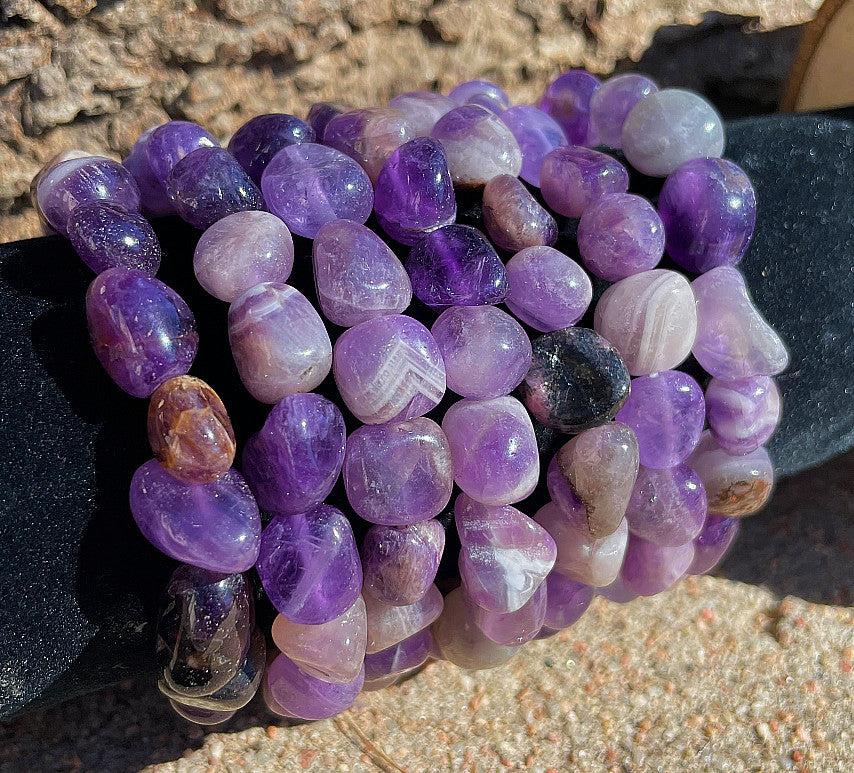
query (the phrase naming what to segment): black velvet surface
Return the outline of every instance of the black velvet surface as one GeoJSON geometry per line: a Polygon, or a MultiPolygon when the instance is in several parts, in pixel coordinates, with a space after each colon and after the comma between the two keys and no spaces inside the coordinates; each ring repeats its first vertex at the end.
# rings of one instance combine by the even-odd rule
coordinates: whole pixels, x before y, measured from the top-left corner
{"type": "MultiPolygon", "coordinates": [[[[82,693],[153,670],[154,623],[163,585],[175,564],[157,553],[137,532],[127,506],[127,489],[133,470],[150,455],[145,436],[146,402],[126,396],[104,375],[91,351],[86,333],[83,297],[92,275],[62,238],[50,237],[0,246],[0,427],[3,444],[0,476],[0,717],[82,693]]],[[[785,403],[784,420],[769,449],[782,476],[817,465],[854,444],[854,123],[842,117],[772,116],[729,123],[726,155],[744,167],[756,186],[760,217],[753,242],[741,265],[757,303],[791,348],[791,366],[779,379],[785,403]]],[[[165,250],[160,277],[184,296],[197,316],[202,344],[192,372],[214,385],[230,411],[240,445],[261,424],[268,408],[251,400],[241,386],[226,344],[226,305],[207,296],[193,281],[191,262],[197,232],[170,218],[156,225],[165,250]]],[[[313,298],[307,242],[299,239],[297,267],[290,281],[313,298]]],[[[654,198],[661,182],[635,177],[632,189],[654,198]]],[[[461,222],[476,222],[477,202],[461,202],[461,222]]],[[[564,242],[557,246],[572,253],[572,222],[563,222],[564,242]]],[[[436,315],[417,304],[412,313],[430,324],[436,315]]],[[[335,392],[331,377],[320,391],[335,392]]],[[[543,496],[540,491],[529,504],[529,512],[543,496]]],[[[333,496],[342,505],[340,485],[333,496]]],[[[697,374],[695,362],[685,368],[697,374]]]]}

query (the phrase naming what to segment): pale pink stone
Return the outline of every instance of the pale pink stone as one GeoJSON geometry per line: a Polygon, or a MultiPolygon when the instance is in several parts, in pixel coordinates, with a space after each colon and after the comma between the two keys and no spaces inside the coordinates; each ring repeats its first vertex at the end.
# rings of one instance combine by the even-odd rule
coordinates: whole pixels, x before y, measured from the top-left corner
{"type": "Polygon", "coordinates": [[[366,653],[373,654],[382,651],[412,636],[432,624],[440,616],[443,606],[443,597],[435,585],[431,585],[424,597],[411,605],[387,605],[370,595],[364,596],[367,615],[367,640],[366,653]]]}

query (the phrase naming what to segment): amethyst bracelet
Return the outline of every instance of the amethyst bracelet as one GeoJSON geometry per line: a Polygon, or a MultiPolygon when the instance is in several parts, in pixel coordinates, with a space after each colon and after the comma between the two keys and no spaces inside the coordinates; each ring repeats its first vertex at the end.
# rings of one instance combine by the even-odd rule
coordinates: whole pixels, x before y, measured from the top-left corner
{"type": "Polygon", "coordinates": [[[261,690],[271,711],[289,719],[318,720],[344,711],[362,690],[386,687],[435,657],[474,669],[499,666],[530,641],[572,626],[597,594],[618,602],[662,592],[683,576],[713,570],[737,534],[739,518],[757,512],[771,496],[773,468],[764,446],[780,419],[780,395],[772,377],[787,367],[787,349],[754,306],[737,265],[749,245],[757,215],[754,190],[742,169],[723,158],[722,120],[704,98],[629,73],[604,82],[575,69],[555,79],[537,106],[513,105],[500,88],[483,80],[459,84],[447,97],[423,91],[399,95],[385,107],[355,110],[318,103],[305,121],[285,114],[255,117],[236,132],[226,151],[201,126],[176,120],[144,132],[123,164],[73,150],[50,161],[33,182],[34,200],[46,224],[68,238],[96,275],[85,300],[94,351],[113,380],[132,396],[149,398],[148,435],[154,458],[139,467],[130,484],[130,511],[147,540],[182,564],[171,578],[156,637],[161,689],[181,716],[206,725],[224,721],[261,690]],[[211,386],[189,374],[199,343],[195,320],[185,301],[155,277],[163,255],[147,218],[171,213],[203,231],[192,262],[203,289],[228,304],[228,340],[241,379],[252,398],[272,406],[262,427],[239,450],[226,408],[211,386]],[[311,256],[318,308],[288,282],[296,258],[292,234],[313,240],[311,256]],[[629,192],[630,175],[622,159],[642,174],[666,178],[656,204],[629,192]],[[278,614],[268,638],[256,623],[255,576],[278,614]],[[481,203],[483,232],[458,211],[458,201],[481,203]],[[705,386],[679,368],[691,356],[711,378],[705,386]],[[430,329],[406,312],[413,302],[429,307],[430,329]],[[340,480],[349,506],[344,513],[327,501],[340,480]],[[459,572],[437,578],[447,542],[460,555],[444,556],[459,572]],[[548,504],[524,513],[537,487],[548,490],[548,504]],[[313,393],[332,376],[339,401],[313,393]],[[579,261],[567,256],[574,222],[579,261]]]}

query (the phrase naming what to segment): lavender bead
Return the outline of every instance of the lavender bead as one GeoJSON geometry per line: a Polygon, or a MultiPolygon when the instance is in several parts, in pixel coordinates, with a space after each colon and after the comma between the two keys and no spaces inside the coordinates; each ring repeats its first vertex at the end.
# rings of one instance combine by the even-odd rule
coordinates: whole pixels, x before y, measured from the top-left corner
{"type": "Polygon", "coordinates": [[[788,353],[783,342],[758,311],[749,295],[744,279],[736,268],[722,266],[711,270],[694,280],[692,288],[696,297],[699,332],[692,352],[703,368],[713,377],[729,381],[748,378],[759,375],[776,375],[788,366],[788,353]]]}
{"type": "Polygon", "coordinates": [[[685,574],[693,562],[694,547],[692,542],[676,547],[669,547],[655,544],[631,535],[621,575],[621,579],[629,591],[639,596],[651,596],[662,592],[671,586],[685,574]]]}
{"type": "Polygon", "coordinates": [[[543,623],[545,627],[555,632],[570,627],[579,619],[587,609],[592,601],[595,592],[590,587],[570,579],[557,571],[553,571],[548,576],[546,581],[547,591],[547,601],[546,612],[543,623]]]}
{"type": "Polygon", "coordinates": [[[73,210],[67,222],[67,233],[73,247],[84,262],[97,274],[115,266],[138,270],[152,276],[157,273],[161,259],[160,244],[154,231],[146,219],[136,212],[129,212],[120,205],[100,202],[78,206],[73,210]]]}
{"type": "Polygon", "coordinates": [[[135,397],[147,397],[162,383],[175,376],[184,375],[189,371],[198,347],[198,336],[194,317],[184,301],[171,288],[142,272],[117,267],[106,270],[93,280],[86,294],[86,313],[89,331],[95,353],[105,369],[118,386],[135,397]]]}
{"type": "Polygon", "coordinates": [[[295,116],[287,114],[269,114],[256,116],[245,123],[236,131],[229,143],[228,150],[260,188],[262,174],[268,163],[279,150],[289,145],[316,141],[315,131],[310,125],[295,116]]]}
{"type": "Polygon", "coordinates": [[[600,143],[618,149],[622,147],[622,129],[628,115],[637,103],[646,97],[658,91],[658,87],[651,79],[637,73],[627,73],[609,78],[590,97],[590,129],[600,143]]]}
{"type": "Polygon", "coordinates": [[[325,132],[325,128],[332,119],[350,109],[345,106],[338,103],[319,102],[313,104],[310,109],[307,117],[307,121],[314,131],[316,138],[316,142],[323,143],[325,132]]]}
{"type": "Polygon", "coordinates": [[[384,164],[394,150],[412,139],[407,117],[403,112],[389,107],[373,107],[346,112],[331,119],[325,128],[323,141],[325,145],[335,148],[356,160],[367,173],[372,182],[376,182],[379,173],[384,164]]]}
{"type": "Polygon", "coordinates": [[[423,91],[403,93],[392,98],[388,103],[389,107],[399,110],[405,114],[412,137],[428,137],[435,123],[445,114],[456,107],[457,103],[450,98],[435,92],[423,91]]]}
{"type": "Polygon", "coordinates": [[[152,170],[148,159],[147,150],[148,141],[152,134],[158,127],[154,126],[143,132],[132,147],[128,156],[123,160],[123,164],[134,177],[139,191],[142,212],[150,217],[160,217],[174,213],[174,208],[166,193],[165,185],[156,178],[152,170]]]}
{"type": "Polygon", "coordinates": [[[506,266],[509,287],[506,303],[511,312],[524,323],[542,332],[552,332],[574,325],[585,313],[592,299],[592,284],[589,277],[579,264],[560,251],[547,246],[525,248],[512,257],[506,266]]]}
{"type": "Polygon", "coordinates": [[[479,230],[469,226],[457,225],[447,225],[428,233],[411,251],[404,264],[412,282],[413,292],[423,302],[433,307],[454,306],[473,306],[497,304],[503,301],[507,292],[507,281],[505,269],[495,250],[479,230]]]}
{"type": "Polygon", "coordinates": [[[210,226],[202,235],[197,244],[194,255],[193,266],[197,280],[208,293],[221,300],[230,302],[251,288],[263,282],[285,282],[292,271],[294,255],[293,239],[286,225],[274,215],[261,211],[243,211],[228,215],[210,226]]]}
{"type": "Polygon", "coordinates": [[[736,381],[723,381],[713,378],[707,386],[705,397],[711,432],[719,446],[730,455],[741,455],[751,453],[770,439],[780,419],[781,408],[779,391],[773,379],[767,376],[758,376],[736,381]]]}
{"type": "Polygon", "coordinates": [[[484,80],[471,80],[460,83],[450,91],[448,97],[458,105],[473,104],[480,105],[498,115],[509,107],[510,101],[506,93],[499,87],[490,81],[484,80]]]}
{"type": "Polygon", "coordinates": [[[597,594],[613,602],[623,604],[638,598],[638,594],[631,590],[627,585],[622,574],[610,585],[603,588],[597,589],[597,594]]]}
{"type": "Polygon", "coordinates": [[[455,480],[458,486],[474,500],[489,506],[505,505],[522,500],[532,492],[539,478],[539,456],[531,418],[519,401],[512,397],[507,396],[483,400],[464,399],[450,406],[443,419],[442,426],[450,445],[455,480]]]}
{"type": "Polygon", "coordinates": [[[427,233],[439,227],[454,222],[456,215],[456,200],[444,150],[437,141],[426,137],[421,137],[405,143],[391,153],[376,178],[374,207],[378,222],[386,233],[400,243],[414,245],[427,233]]]}
{"type": "Polygon", "coordinates": [[[709,515],[701,533],[694,541],[694,559],[688,571],[689,575],[704,574],[715,568],[721,561],[737,535],[740,527],[740,519],[714,515],[709,515]]]}
{"type": "Polygon", "coordinates": [[[697,158],[721,156],[724,145],[724,132],[722,119],[709,102],[694,92],[677,89],[664,89],[646,97],[636,104],[624,121],[621,138],[622,148],[629,163],[640,172],[653,176],[667,176],[685,162],[697,158]]]}
{"type": "Polygon", "coordinates": [[[257,505],[243,477],[233,468],[215,481],[205,484],[186,484],[169,474],[155,458],[145,463],[135,472],[130,485],[130,507],[134,518],[143,535],[161,552],[180,561],[216,572],[230,573],[247,571],[253,564],[258,556],[261,533],[261,521],[257,505]]]}
{"type": "Polygon", "coordinates": [[[443,605],[443,597],[435,585],[430,585],[426,594],[414,603],[407,605],[390,605],[382,603],[369,594],[365,598],[367,617],[367,641],[366,652],[371,655],[393,646],[430,626],[440,616],[443,605]]]}
{"type": "Polygon", "coordinates": [[[665,242],[665,230],[658,214],[649,202],[642,197],[626,193],[615,193],[603,196],[592,203],[582,214],[577,231],[578,247],[585,265],[594,274],[611,282],[655,268],[663,254],[665,242]]]}
{"type": "Polygon", "coordinates": [[[542,626],[546,615],[547,597],[547,584],[542,582],[529,600],[519,609],[509,613],[495,612],[478,607],[475,614],[475,623],[490,640],[506,646],[519,646],[535,638],[542,626]]]}
{"type": "Polygon", "coordinates": [[[562,74],[550,83],[539,102],[539,107],[553,117],[563,128],[570,144],[578,146],[595,146],[599,141],[594,128],[590,123],[591,103],[592,97],[601,86],[600,80],[593,75],[583,70],[573,69],[562,74]]]}
{"type": "Polygon", "coordinates": [[[343,417],[338,407],[324,397],[311,393],[298,393],[286,397],[272,408],[261,430],[250,438],[244,448],[242,460],[243,471],[261,507],[265,510],[278,514],[295,514],[304,512],[323,501],[330,493],[340,473],[344,461],[346,431],[343,417]]]}
{"type": "Polygon", "coordinates": [[[366,424],[379,424],[422,416],[437,405],[443,397],[446,386],[445,367],[437,345],[431,334],[420,322],[403,315],[388,315],[364,322],[344,332],[336,341],[333,359],[333,372],[341,397],[354,416],[366,424]]]}
{"type": "Polygon", "coordinates": [[[540,186],[540,169],[546,155],[558,146],[568,144],[566,135],[561,127],[549,114],[538,108],[531,105],[517,105],[506,110],[500,114],[501,119],[510,129],[519,144],[522,156],[522,165],[520,177],[536,187],[540,186]]]}
{"type": "Polygon", "coordinates": [[[284,221],[291,231],[307,238],[314,238],[323,224],[342,218],[364,224],[373,208],[373,193],[370,179],[363,169],[353,159],[336,149],[313,143],[302,143],[285,147],[269,162],[262,175],[261,188],[270,210],[284,221]]]}
{"type": "Polygon", "coordinates": [[[310,391],[320,384],[328,374],[332,363],[332,348],[328,333],[319,315],[307,299],[291,286],[274,282],[267,282],[254,286],[233,301],[228,311],[228,332],[231,349],[241,379],[249,392],[259,401],[272,404],[291,394],[310,391]]]}
{"type": "Polygon", "coordinates": [[[431,630],[427,628],[390,647],[375,653],[366,655],[364,664],[366,681],[375,681],[384,677],[400,676],[422,665],[428,658],[434,645],[431,630]]]}
{"type": "Polygon", "coordinates": [[[315,284],[320,308],[330,322],[345,327],[350,327],[380,316],[400,313],[409,306],[412,296],[411,282],[401,262],[381,239],[365,225],[346,220],[335,220],[324,225],[318,230],[312,246],[312,254],[315,284]]]}
{"type": "Polygon", "coordinates": [[[593,202],[606,194],[627,192],[629,182],[628,173],[621,163],[609,155],[583,147],[571,147],[559,146],[552,151],[544,158],[540,173],[540,186],[542,195],[547,205],[555,212],[574,218],[580,217],[593,202]]]}
{"type": "Polygon", "coordinates": [[[427,520],[439,514],[450,500],[453,481],[449,443],[440,427],[428,418],[417,418],[409,420],[362,426],[348,437],[343,478],[349,502],[359,516],[373,523],[395,526],[407,525],[427,520]]]}
{"type": "Polygon", "coordinates": [[[671,467],[685,461],[698,443],[705,421],[705,406],[701,387],[690,375],[677,371],[667,370],[632,380],[630,394],[624,406],[616,415],[616,419],[632,428],[637,438],[640,464],[650,468],[659,469],[671,467]]]}
{"type": "Polygon", "coordinates": [[[444,360],[447,376],[447,387],[461,396],[475,398],[491,398],[508,394],[523,380],[531,364],[531,344],[523,328],[509,315],[494,306],[460,307],[446,309],[434,323],[431,330],[444,360]]]}
{"type": "Polygon", "coordinates": [[[499,175],[486,184],[483,195],[483,220],[488,234],[496,245],[510,252],[516,252],[528,247],[554,244],[558,236],[558,230],[554,218],[536,200],[518,178],[508,175],[499,175]]]}
{"type": "Polygon", "coordinates": [[[263,531],[256,569],[269,599],[279,612],[294,624],[319,625],[337,618],[353,605],[360,594],[362,582],[362,571],[355,540],[349,521],[339,510],[328,505],[319,505],[305,513],[294,515],[277,515],[263,531]]]}
{"type": "Polygon", "coordinates": [[[219,144],[210,133],[197,124],[188,121],[172,120],[154,129],[144,145],[149,167],[154,177],[161,185],[166,186],[169,174],[178,162],[192,152],[200,148],[219,148],[219,144]]]}

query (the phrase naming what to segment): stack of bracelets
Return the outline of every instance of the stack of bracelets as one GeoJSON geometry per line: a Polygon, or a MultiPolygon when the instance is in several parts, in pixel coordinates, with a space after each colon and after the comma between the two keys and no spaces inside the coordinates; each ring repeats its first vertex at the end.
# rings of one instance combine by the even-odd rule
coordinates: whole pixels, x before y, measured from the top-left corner
{"type": "Polygon", "coordinates": [[[739,518],[760,510],[772,491],[773,467],[764,446],[780,419],[780,397],[772,377],[787,366],[787,349],[754,306],[738,269],[757,219],[754,190],[743,169],[721,157],[725,133],[718,113],[697,93],[658,87],[637,73],[602,81],[575,69],[552,81],[537,106],[511,105],[504,91],[485,80],[461,83],[446,96],[422,91],[395,96],[386,107],[350,110],[330,103],[315,104],[305,121],[288,114],[260,115],[240,127],[225,150],[200,125],[176,120],[144,132],[123,164],[74,150],[52,160],[34,181],[34,198],[45,222],[68,239],[96,276],[85,297],[88,324],[96,356],[120,388],[149,402],[147,431],[154,457],[136,470],[130,485],[130,510],[145,538],[181,565],[171,578],[158,628],[159,687],[180,715],[204,725],[225,721],[261,688],[269,709],[284,717],[309,721],[330,717],[349,707],[360,692],[390,685],[435,657],[472,670],[499,666],[531,639],[548,637],[576,622],[597,594],[618,602],[662,592],[684,575],[706,573],[719,562],[738,531],[739,518]],[[175,214],[202,231],[192,264],[200,286],[229,305],[227,335],[240,378],[254,399],[273,406],[263,426],[245,442],[237,472],[235,437],[227,411],[212,387],[188,374],[199,344],[194,315],[178,294],[155,278],[162,252],[147,217],[175,214]],[[318,309],[287,281],[294,264],[293,234],[310,239],[318,309]],[[656,204],[628,192],[629,175],[622,159],[644,176],[665,178],[656,204]],[[553,449],[542,482],[551,500],[533,514],[516,509],[541,482],[540,454],[553,449]],[[460,197],[478,201],[484,231],[456,221],[460,197]],[[256,596],[277,609],[270,639],[256,625],[256,596]],[[414,296],[436,314],[430,330],[406,312],[414,296]],[[458,573],[435,584],[447,536],[458,573]],[[678,367],[691,355],[711,378],[705,388],[678,367]],[[340,476],[352,514],[325,503],[340,476]],[[576,240],[581,264],[553,247],[562,233],[576,240]],[[313,392],[332,371],[340,404],[313,392]],[[695,279],[658,266],[664,252],[695,279]],[[594,299],[594,282],[601,293],[587,327],[577,326],[594,299]],[[461,398],[433,415],[448,389],[461,398]]]}

